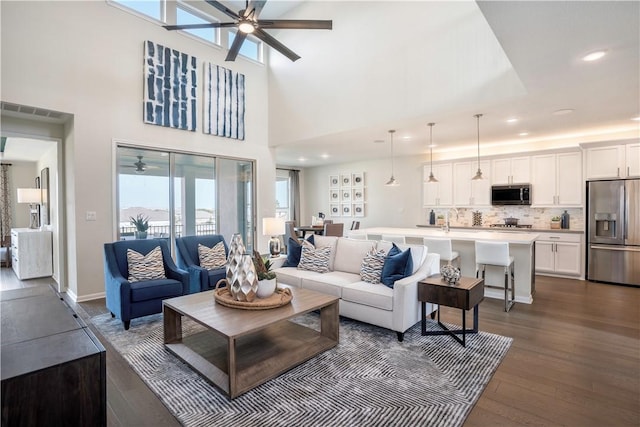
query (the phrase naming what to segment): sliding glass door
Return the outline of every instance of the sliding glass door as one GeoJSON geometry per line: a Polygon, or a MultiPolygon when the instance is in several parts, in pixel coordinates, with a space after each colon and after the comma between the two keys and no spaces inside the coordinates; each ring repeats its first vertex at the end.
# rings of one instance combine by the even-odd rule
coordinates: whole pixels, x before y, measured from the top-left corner
{"type": "Polygon", "coordinates": [[[255,226],[254,162],[250,160],[224,158],[194,154],[153,150],[131,147],[119,146],[117,150],[118,185],[117,192],[119,223],[117,234],[119,239],[152,238],[169,238],[172,242],[177,237],[193,235],[222,234],[228,242],[234,233],[240,233],[248,250],[253,250],[255,226]],[[145,233],[140,229],[148,226],[145,233]]]}

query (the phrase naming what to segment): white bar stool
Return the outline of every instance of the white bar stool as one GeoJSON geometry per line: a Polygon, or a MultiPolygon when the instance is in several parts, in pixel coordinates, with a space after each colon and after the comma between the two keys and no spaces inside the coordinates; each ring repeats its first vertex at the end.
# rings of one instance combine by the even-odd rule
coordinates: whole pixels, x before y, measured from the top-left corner
{"type": "MultiPolygon", "coordinates": [[[[504,290],[505,312],[508,312],[515,303],[514,278],[514,257],[509,255],[509,242],[475,241],[476,270],[476,278],[479,278],[480,266],[482,266],[482,278],[485,279],[485,269],[486,265],[497,266],[503,267],[505,275],[504,290]],[[509,300],[508,293],[509,288],[511,292],[511,297],[509,300]]],[[[488,287],[497,287],[495,286],[488,286],[484,285],[488,287]]]]}
{"type": "Polygon", "coordinates": [[[429,253],[436,253],[440,255],[441,263],[451,264],[457,259],[457,267],[460,268],[460,257],[458,252],[452,250],[452,242],[450,238],[430,237],[425,237],[423,240],[423,245],[427,247],[429,253]]]}
{"type": "Polygon", "coordinates": [[[381,240],[395,243],[400,244],[405,244],[406,240],[405,236],[401,235],[387,235],[383,234],[381,237],[381,240]]]}

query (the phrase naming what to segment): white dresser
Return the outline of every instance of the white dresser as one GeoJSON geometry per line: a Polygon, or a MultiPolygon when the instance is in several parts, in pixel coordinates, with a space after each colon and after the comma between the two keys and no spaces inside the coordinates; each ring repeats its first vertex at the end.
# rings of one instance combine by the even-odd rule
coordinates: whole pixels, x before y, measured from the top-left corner
{"type": "Polygon", "coordinates": [[[12,267],[18,278],[21,280],[33,278],[51,276],[53,272],[52,263],[52,235],[51,231],[44,231],[36,229],[22,228],[17,228],[11,230],[11,245],[12,267]]]}

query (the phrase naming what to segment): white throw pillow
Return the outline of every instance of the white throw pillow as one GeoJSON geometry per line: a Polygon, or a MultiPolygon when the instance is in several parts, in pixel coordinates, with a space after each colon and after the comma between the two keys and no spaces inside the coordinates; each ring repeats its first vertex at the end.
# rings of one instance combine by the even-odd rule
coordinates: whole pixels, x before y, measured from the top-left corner
{"type": "Polygon", "coordinates": [[[134,282],[151,280],[166,279],[164,268],[162,253],[160,246],[157,246],[146,255],[143,255],[138,252],[131,249],[127,249],[128,272],[129,276],[127,281],[134,282]]]}
{"type": "Polygon", "coordinates": [[[198,243],[198,248],[199,262],[201,267],[208,270],[215,269],[225,266],[227,261],[225,251],[224,242],[220,241],[215,245],[211,248],[198,243]]]}

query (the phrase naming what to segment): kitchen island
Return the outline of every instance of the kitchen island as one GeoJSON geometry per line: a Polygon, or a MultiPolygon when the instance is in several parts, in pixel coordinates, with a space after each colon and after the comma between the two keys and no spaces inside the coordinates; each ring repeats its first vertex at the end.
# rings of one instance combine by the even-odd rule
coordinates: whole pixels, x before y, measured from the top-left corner
{"type": "MultiPolygon", "coordinates": [[[[366,234],[368,239],[380,241],[382,234],[399,235],[405,236],[407,244],[423,244],[423,237],[446,237],[452,240],[453,251],[459,251],[462,276],[475,277],[475,241],[482,240],[508,242],[510,246],[510,253],[514,258],[514,276],[515,298],[516,302],[529,304],[533,302],[533,296],[535,292],[535,241],[538,237],[537,233],[528,232],[496,231],[486,229],[462,231],[446,231],[430,228],[408,228],[376,227],[351,231],[350,234],[366,234]]],[[[504,287],[504,268],[487,266],[485,283],[492,286],[504,287]]],[[[498,289],[485,288],[485,297],[504,299],[504,292],[498,289]]]]}

